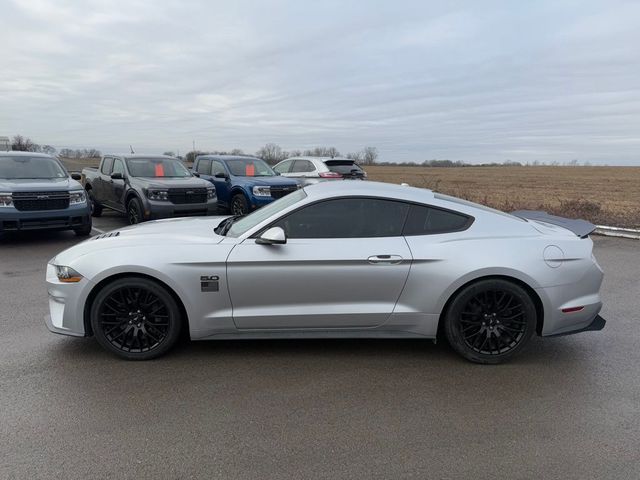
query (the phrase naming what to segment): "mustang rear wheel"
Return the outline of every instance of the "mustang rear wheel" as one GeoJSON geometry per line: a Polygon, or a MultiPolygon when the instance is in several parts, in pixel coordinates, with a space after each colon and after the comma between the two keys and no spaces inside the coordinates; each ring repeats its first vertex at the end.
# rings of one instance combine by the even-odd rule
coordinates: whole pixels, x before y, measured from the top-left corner
{"type": "Polygon", "coordinates": [[[118,279],[104,287],[95,298],[90,312],[92,328],[97,341],[107,350],[123,358],[131,360],[148,360],[166,353],[178,340],[182,322],[180,310],[174,298],[165,288],[153,281],[147,279],[131,277],[118,279]]]}
{"type": "Polygon", "coordinates": [[[500,363],[513,356],[522,349],[535,331],[537,318],[535,306],[528,293],[519,285],[503,279],[489,279],[479,281],[466,287],[457,294],[448,308],[444,324],[446,336],[452,347],[466,359],[476,363],[493,364],[500,363]]]}

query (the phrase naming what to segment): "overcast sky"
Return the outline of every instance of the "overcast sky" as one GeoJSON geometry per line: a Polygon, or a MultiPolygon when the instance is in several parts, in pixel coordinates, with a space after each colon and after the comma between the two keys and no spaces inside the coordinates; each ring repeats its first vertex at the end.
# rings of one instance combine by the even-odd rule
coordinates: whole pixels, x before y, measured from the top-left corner
{"type": "Polygon", "coordinates": [[[63,147],[96,147],[103,151],[126,151],[131,143],[138,152],[187,151],[194,141],[198,149],[241,149],[252,153],[267,142],[276,142],[286,149],[303,149],[319,145],[336,146],[342,153],[376,145],[383,161],[421,161],[434,158],[469,161],[572,161],[640,165],[640,2],[592,1],[384,1],[170,1],[118,0],[88,1],[0,0],[0,135],[24,134],[39,143],[63,147]]]}

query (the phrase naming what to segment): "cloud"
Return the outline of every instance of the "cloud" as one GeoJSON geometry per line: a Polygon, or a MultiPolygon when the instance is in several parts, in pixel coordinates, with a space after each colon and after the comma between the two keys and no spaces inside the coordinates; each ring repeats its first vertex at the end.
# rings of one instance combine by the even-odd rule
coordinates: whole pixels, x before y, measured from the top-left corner
{"type": "Polygon", "coordinates": [[[3,9],[3,74],[0,78],[0,135],[22,134],[55,146],[95,146],[103,150],[126,150],[130,143],[145,152],[189,149],[193,140],[200,149],[242,148],[251,152],[270,140],[290,149],[332,144],[344,152],[375,144],[384,160],[399,161],[445,158],[469,161],[571,161],[640,164],[637,151],[640,122],[640,61],[635,50],[640,41],[640,9],[633,4],[613,2],[485,2],[461,1],[442,3],[413,1],[385,2],[353,1],[298,2],[287,0],[272,2],[140,1],[37,1],[8,3],[3,9]]]}

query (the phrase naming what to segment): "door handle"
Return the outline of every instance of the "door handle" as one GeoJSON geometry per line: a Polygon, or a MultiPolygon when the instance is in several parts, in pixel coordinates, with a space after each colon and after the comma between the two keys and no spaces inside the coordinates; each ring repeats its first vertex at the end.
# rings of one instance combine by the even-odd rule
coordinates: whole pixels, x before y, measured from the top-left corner
{"type": "Polygon", "coordinates": [[[389,265],[398,264],[402,262],[403,258],[398,255],[376,255],[368,257],[368,262],[372,264],[384,264],[389,265]]]}

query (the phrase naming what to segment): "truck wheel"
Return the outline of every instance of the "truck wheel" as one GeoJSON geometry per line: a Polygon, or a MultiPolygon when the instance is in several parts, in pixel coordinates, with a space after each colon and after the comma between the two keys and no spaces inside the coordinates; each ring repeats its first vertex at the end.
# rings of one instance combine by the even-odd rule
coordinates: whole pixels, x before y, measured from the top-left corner
{"type": "Polygon", "coordinates": [[[90,222],[89,224],[79,228],[74,229],[76,236],[86,236],[90,235],[92,229],[92,225],[90,222]]]}
{"type": "Polygon", "coordinates": [[[97,202],[93,194],[92,190],[88,190],[87,192],[89,199],[91,210],[91,215],[94,217],[100,217],[102,214],[103,207],[97,202]]]}
{"type": "Polygon", "coordinates": [[[139,200],[134,197],[128,202],[127,207],[127,214],[128,220],[131,225],[137,224],[143,221],[143,212],[141,204],[139,200]]]}
{"type": "Polygon", "coordinates": [[[231,213],[234,215],[246,215],[249,210],[248,203],[245,197],[242,193],[238,193],[233,196],[231,203],[231,213]]]}

